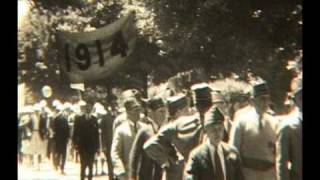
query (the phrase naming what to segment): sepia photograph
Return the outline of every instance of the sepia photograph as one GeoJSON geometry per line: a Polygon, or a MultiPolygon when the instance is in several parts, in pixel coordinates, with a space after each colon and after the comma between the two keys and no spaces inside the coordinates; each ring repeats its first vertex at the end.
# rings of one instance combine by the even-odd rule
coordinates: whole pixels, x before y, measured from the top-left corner
{"type": "Polygon", "coordinates": [[[17,154],[18,180],[302,180],[302,118],[303,50],[302,46],[303,10],[302,0],[103,0],[18,0],[17,39],[18,90],[17,115],[17,154]]]}

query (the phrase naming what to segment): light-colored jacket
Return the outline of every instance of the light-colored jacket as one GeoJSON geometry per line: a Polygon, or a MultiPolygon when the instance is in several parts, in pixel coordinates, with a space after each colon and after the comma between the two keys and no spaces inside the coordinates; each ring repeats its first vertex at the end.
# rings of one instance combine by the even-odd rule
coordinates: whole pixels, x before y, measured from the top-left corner
{"type": "MultiPolygon", "coordinates": [[[[111,155],[112,161],[114,168],[114,174],[117,176],[123,175],[127,176],[130,151],[135,138],[136,134],[134,131],[134,123],[128,120],[124,122],[120,125],[120,126],[116,128],[113,138],[111,150],[111,155]]],[[[141,122],[137,122],[137,131],[142,128],[147,126],[145,124],[141,122]]]]}
{"type": "Polygon", "coordinates": [[[123,122],[127,121],[127,116],[125,112],[120,114],[115,118],[112,129],[113,132],[115,132],[116,128],[120,126],[123,122]]]}
{"type": "Polygon", "coordinates": [[[276,129],[279,121],[272,115],[264,113],[261,120],[254,107],[250,107],[241,113],[238,113],[234,120],[232,129],[231,130],[229,143],[237,148],[240,154],[241,158],[243,162],[245,179],[248,180],[259,178],[260,180],[265,179],[272,180],[276,178],[274,169],[275,161],[275,153],[276,133],[276,129]]]}

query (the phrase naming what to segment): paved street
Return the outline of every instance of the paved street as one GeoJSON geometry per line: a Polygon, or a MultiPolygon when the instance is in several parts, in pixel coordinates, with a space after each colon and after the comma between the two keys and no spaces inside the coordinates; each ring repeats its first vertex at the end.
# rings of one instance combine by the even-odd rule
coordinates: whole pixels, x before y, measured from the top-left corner
{"type": "MultiPolygon", "coordinates": [[[[70,161],[66,161],[65,171],[66,175],[61,175],[59,172],[55,171],[51,163],[46,160],[44,161],[46,162],[41,163],[40,167],[40,171],[32,169],[31,167],[28,167],[27,163],[21,164],[18,165],[18,180],[79,180],[80,178],[80,165],[81,164],[70,161]]],[[[97,176],[93,177],[93,180],[108,180],[108,178],[105,174],[105,176],[97,176]]],[[[105,166],[105,170],[107,169],[105,166]]]]}

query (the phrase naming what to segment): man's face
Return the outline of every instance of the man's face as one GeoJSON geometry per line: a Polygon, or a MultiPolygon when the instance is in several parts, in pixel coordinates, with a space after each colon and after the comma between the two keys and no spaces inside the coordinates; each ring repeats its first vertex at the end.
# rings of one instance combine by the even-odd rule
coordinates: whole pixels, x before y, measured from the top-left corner
{"type": "Polygon", "coordinates": [[[89,113],[90,111],[90,109],[88,105],[84,105],[86,106],[80,106],[81,112],[84,113],[89,113]]]}
{"type": "Polygon", "coordinates": [[[211,124],[205,127],[205,129],[211,144],[216,146],[217,145],[221,142],[224,136],[224,127],[223,123],[214,123],[216,124],[211,124]]]}
{"type": "Polygon", "coordinates": [[[157,109],[154,111],[153,112],[153,116],[156,121],[160,124],[162,124],[167,118],[167,110],[165,106],[163,107],[161,107],[157,109]]]}
{"type": "Polygon", "coordinates": [[[257,96],[254,100],[254,103],[257,108],[262,112],[265,112],[269,106],[270,102],[270,96],[268,95],[263,95],[258,97],[257,96]]]}
{"type": "Polygon", "coordinates": [[[126,110],[128,118],[133,121],[136,122],[140,119],[141,108],[140,106],[136,106],[129,110],[126,110]]]}

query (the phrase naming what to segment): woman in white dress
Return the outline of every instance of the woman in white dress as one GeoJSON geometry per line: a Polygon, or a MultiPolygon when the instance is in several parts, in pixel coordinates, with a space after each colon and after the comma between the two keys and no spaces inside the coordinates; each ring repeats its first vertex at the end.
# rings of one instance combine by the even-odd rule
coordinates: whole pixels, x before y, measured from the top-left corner
{"type": "Polygon", "coordinates": [[[25,150],[27,149],[29,145],[29,140],[27,139],[31,136],[31,132],[29,128],[30,120],[30,115],[27,113],[23,112],[18,114],[18,125],[20,142],[19,143],[21,144],[18,144],[20,149],[19,150],[19,161],[22,163],[25,158],[26,157],[28,156],[28,152],[25,150]]]}
{"type": "Polygon", "coordinates": [[[32,123],[31,118],[31,112],[26,113],[20,114],[20,119],[19,126],[23,128],[24,128],[22,144],[21,151],[23,155],[23,159],[27,158],[28,165],[30,166],[32,160],[29,148],[30,147],[31,131],[32,133],[31,128],[32,123]]]}
{"type": "Polygon", "coordinates": [[[38,108],[31,116],[30,121],[32,121],[31,139],[29,141],[28,146],[26,149],[26,154],[28,154],[32,155],[33,161],[33,167],[38,169],[39,170],[40,169],[40,165],[42,158],[46,156],[47,139],[42,139],[40,135],[40,114],[38,110],[38,108]]]}

